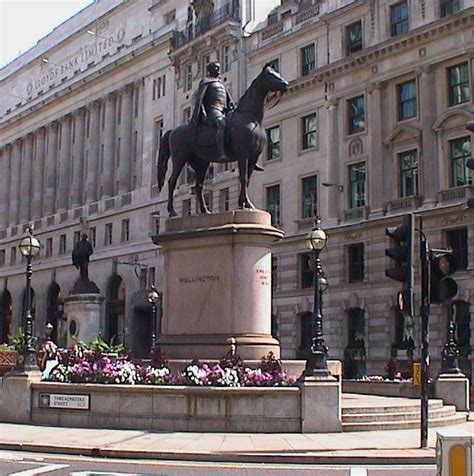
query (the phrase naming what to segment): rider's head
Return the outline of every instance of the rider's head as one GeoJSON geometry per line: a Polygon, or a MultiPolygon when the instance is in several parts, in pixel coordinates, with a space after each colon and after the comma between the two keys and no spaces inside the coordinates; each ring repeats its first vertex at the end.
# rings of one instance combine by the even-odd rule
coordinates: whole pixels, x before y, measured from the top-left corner
{"type": "Polygon", "coordinates": [[[219,76],[220,72],[220,64],[217,62],[210,62],[207,66],[207,71],[209,75],[210,76],[214,78],[219,76]]]}

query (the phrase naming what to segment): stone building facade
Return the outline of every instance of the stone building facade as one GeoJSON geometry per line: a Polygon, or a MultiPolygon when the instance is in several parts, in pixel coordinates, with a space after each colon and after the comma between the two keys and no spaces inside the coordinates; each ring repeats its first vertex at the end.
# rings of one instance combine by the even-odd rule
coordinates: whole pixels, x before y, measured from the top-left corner
{"type": "MultiPolygon", "coordinates": [[[[32,222],[44,248],[34,264],[35,320],[38,335],[46,322],[53,322],[59,339],[64,331],[61,301],[72,287],[78,272],[70,265],[70,252],[81,229],[87,230],[95,249],[89,273],[106,298],[101,318],[106,338],[111,328],[119,328],[119,336],[140,355],[149,344],[150,312],[144,297],[152,282],[161,287],[161,256],[151,240],[166,216],[166,190],[159,194],[155,172],[161,134],[191,117],[193,94],[209,60],[220,60],[223,79],[236,100],[268,61],[291,83],[289,93],[269,101],[264,122],[270,143],[261,160],[266,172],[253,174],[250,193],[255,204],[270,211],[287,236],[274,248],[273,299],[274,329],[285,357],[303,356],[313,298],[304,238],[312,226],[315,212],[321,216],[330,241],[320,257],[330,285],[324,296],[324,329],[331,357],[353,357],[357,370],[381,373],[394,349],[403,359],[409,338],[413,336],[416,357],[419,346],[419,318],[406,323],[396,310],[397,285],[383,276],[390,260],[383,254],[389,243],[384,228],[400,223],[402,214],[413,212],[423,217],[423,229],[433,247],[453,246],[461,264],[456,277],[460,287],[453,308],[464,356],[472,345],[470,313],[474,251],[469,245],[474,228],[473,214],[463,206],[474,189],[464,162],[470,154],[472,135],[465,130],[465,122],[473,116],[474,0],[395,1],[311,0],[172,1],[154,0],[101,0],[84,9],[0,71],[0,159],[3,167],[0,207],[0,261],[2,336],[21,323],[25,279],[24,266],[16,250],[25,225],[32,222]]],[[[213,165],[207,174],[206,199],[214,212],[232,209],[237,205],[238,179],[234,165],[213,165]]],[[[432,359],[436,370],[446,334],[448,306],[433,306],[430,323],[432,359]]],[[[183,171],[174,201],[182,215],[196,213],[192,169],[183,171]]],[[[469,371],[469,358],[462,361],[469,371]]]]}

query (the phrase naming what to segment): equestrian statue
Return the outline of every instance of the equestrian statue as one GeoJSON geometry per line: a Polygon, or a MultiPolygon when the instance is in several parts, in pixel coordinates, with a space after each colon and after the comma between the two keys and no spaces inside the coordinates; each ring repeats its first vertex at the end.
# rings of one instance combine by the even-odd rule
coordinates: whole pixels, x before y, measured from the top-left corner
{"type": "Polygon", "coordinates": [[[196,194],[201,213],[210,213],[204,201],[203,190],[204,179],[210,162],[224,163],[237,161],[239,168],[240,190],[238,204],[240,208],[255,208],[248,196],[247,190],[249,181],[254,170],[262,170],[257,161],[266,144],[266,135],[262,125],[265,100],[269,92],[285,92],[289,85],[269,64],[265,65],[260,74],[256,77],[235,108],[229,93],[220,79],[220,65],[212,61],[207,67],[208,77],[201,80],[191,121],[165,133],[161,139],[158,163],[158,181],[159,191],[163,188],[170,156],[173,164],[171,176],[168,181],[168,212],[170,217],[177,215],[173,203],[173,195],[177,180],[185,164],[188,163],[196,172],[196,194]]]}

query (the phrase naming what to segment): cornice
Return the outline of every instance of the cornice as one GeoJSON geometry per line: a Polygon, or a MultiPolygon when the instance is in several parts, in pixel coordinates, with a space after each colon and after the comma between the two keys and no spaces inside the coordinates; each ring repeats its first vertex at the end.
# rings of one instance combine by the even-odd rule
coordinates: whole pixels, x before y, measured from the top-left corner
{"type": "Polygon", "coordinates": [[[356,70],[377,63],[394,53],[399,53],[410,48],[423,45],[442,35],[448,30],[459,29],[462,25],[464,28],[474,24],[474,7],[467,10],[471,13],[466,14],[466,10],[462,11],[462,15],[458,14],[453,18],[443,19],[445,21],[430,24],[396,38],[391,38],[383,42],[361,51],[359,53],[322,67],[318,69],[312,74],[307,77],[299,78],[290,84],[289,93],[293,93],[299,90],[314,86],[317,83],[327,82],[346,74],[350,71],[356,70]]]}

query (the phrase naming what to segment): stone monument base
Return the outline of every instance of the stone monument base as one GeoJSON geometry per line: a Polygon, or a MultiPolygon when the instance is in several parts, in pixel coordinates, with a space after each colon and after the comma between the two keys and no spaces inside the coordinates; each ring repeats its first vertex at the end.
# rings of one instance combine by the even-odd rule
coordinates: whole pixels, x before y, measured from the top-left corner
{"type": "Polygon", "coordinates": [[[164,259],[163,313],[161,331],[156,344],[166,352],[168,358],[181,359],[219,359],[227,353],[233,337],[236,344],[236,352],[244,359],[258,359],[272,351],[278,358],[280,354],[279,342],[271,336],[271,249],[273,244],[282,238],[283,232],[271,225],[270,213],[259,210],[236,210],[228,212],[167,219],[165,226],[165,232],[153,237],[154,243],[161,246],[164,259]]]}
{"type": "Polygon", "coordinates": [[[439,375],[435,383],[435,388],[436,398],[442,398],[445,404],[454,405],[456,406],[457,411],[469,411],[470,407],[469,382],[468,378],[462,373],[447,373],[439,375]]]}
{"type": "Polygon", "coordinates": [[[67,317],[67,346],[74,345],[73,336],[85,342],[89,342],[100,333],[101,329],[100,322],[100,308],[104,298],[98,294],[74,294],[65,298],[65,310],[67,317]]]}

